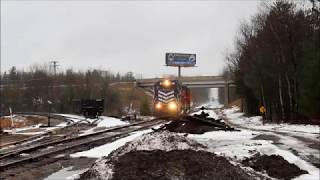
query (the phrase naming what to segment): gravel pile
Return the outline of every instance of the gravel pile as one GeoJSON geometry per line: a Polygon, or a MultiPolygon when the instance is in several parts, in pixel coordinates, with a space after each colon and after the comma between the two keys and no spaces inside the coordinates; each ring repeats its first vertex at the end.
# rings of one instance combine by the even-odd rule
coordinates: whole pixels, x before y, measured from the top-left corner
{"type": "Polygon", "coordinates": [[[206,180],[219,179],[246,180],[250,178],[242,169],[231,164],[223,157],[219,157],[212,153],[204,151],[184,150],[175,150],[167,152],[159,150],[153,151],[133,151],[121,156],[115,164],[113,180],[148,180],[152,179],[171,180],[206,180]]]}
{"type": "Polygon", "coordinates": [[[144,135],[114,151],[107,156],[100,159],[87,171],[80,176],[80,179],[115,179],[130,180],[159,179],[167,180],[172,179],[178,180],[199,179],[251,179],[241,168],[233,165],[229,162],[224,157],[220,157],[212,153],[204,151],[207,148],[193,140],[178,134],[166,131],[160,131],[144,135]]]}
{"type": "Polygon", "coordinates": [[[173,121],[167,124],[162,128],[164,129],[173,132],[182,133],[199,134],[203,134],[203,133],[216,130],[216,127],[213,126],[207,123],[202,122],[198,121],[193,121],[187,120],[189,121],[173,121]]]}
{"type": "Polygon", "coordinates": [[[303,174],[307,174],[308,172],[304,170],[302,170],[294,164],[292,164],[287,161],[282,157],[278,155],[269,155],[271,156],[258,154],[248,159],[243,160],[243,164],[252,168],[257,171],[264,172],[265,172],[271,177],[279,179],[283,179],[288,180],[303,174]]]}

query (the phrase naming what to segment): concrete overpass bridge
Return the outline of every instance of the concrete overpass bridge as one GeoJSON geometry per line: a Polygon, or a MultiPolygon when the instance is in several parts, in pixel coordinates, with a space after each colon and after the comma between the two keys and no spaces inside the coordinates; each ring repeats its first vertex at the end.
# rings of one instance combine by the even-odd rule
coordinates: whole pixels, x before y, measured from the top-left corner
{"type": "MultiPolygon", "coordinates": [[[[225,94],[224,100],[224,104],[227,105],[229,102],[229,87],[235,86],[234,81],[226,79],[225,77],[221,76],[185,76],[183,77],[169,77],[165,79],[179,79],[178,80],[184,85],[190,88],[224,88],[225,94]]],[[[150,79],[145,79],[137,80],[136,83],[137,87],[143,88],[149,91],[151,90],[156,82],[164,79],[166,78],[148,78],[150,79]]]]}

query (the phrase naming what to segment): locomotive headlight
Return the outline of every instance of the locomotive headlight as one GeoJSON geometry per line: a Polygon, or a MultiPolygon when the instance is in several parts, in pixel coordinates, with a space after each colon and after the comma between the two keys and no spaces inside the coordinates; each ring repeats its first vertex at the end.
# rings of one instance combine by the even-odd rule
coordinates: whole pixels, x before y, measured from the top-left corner
{"type": "Polygon", "coordinates": [[[162,107],[162,105],[159,101],[158,104],[157,102],[155,106],[156,108],[157,109],[161,109],[162,107]]]}
{"type": "Polygon", "coordinates": [[[167,79],[163,81],[163,85],[166,87],[170,87],[171,85],[171,81],[167,79]]]}
{"type": "Polygon", "coordinates": [[[177,110],[178,105],[177,104],[177,103],[172,101],[172,103],[171,101],[168,105],[169,110],[171,110],[172,111],[177,110]]]}

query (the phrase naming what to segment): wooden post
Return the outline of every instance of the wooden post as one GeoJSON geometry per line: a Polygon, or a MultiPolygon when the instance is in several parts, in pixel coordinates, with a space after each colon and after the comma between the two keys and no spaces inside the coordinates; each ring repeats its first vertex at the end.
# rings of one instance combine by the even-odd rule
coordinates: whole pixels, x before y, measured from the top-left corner
{"type": "Polygon", "coordinates": [[[9,110],[11,122],[11,128],[14,128],[13,116],[11,107],[9,107],[9,110]]]}
{"type": "Polygon", "coordinates": [[[225,81],[224,94],[224,106],[227,107],[229,103],[229,87],[228,80],[225,81]]]}

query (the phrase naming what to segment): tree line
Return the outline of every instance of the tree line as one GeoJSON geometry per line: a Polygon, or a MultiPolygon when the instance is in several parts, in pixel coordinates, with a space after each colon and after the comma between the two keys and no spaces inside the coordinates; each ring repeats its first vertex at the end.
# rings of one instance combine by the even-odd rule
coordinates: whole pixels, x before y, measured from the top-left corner
{"type": "Polygon", "coordinates": [[[259,114],[259,107],[264,106],[267,110],[265,115],[267,120],[278,122],[284,121],[285,122],[294,121],[303,117],[308,118],[318,118],[320,114],[320,39],[319,34],[320,16],[319,0],[313,0],[307,1],[302,4],[290,1],[279,0],[271,3],[263,3],[260,8],[259,12],[253,16],[249,22],[244,22],[240,24],[239,32],[236,37],[234,50],[226,54],[226,61],[228,65],[228,72],[235,81],[237,88],[237,92],[245,101],[245,106],[246,112],[250,115],[255,115],[259,114]]]}
{"type": "MultiPolygon", "coordinates": [[[[133,110],[142,115],[150,115],[152,112],[152,97],[146,94],[144,90],[134,86],[134,83],[130,84],[136,80],[131,71],[125,74],[115,73],[101,69],[90,69],[83,71],[76,71],[72,69],[67,69],[63,71],[54,72],[50,65],[45,63],[41,65],[38,64],[32,65],[25,70],[20,70],[15,67],[13,67],[1,74],[0,95],[1,95],[0,104],[2,114],[8,112],[9,107],[15,112],[46,112],[50,111],[60,113],[74,113],[80,111],[73,108],[78,108],[77,100],[86,99],[104,99],[105,107],[105,115],[115,115],[119,116],[125,114],[130,111],[129,107],[133,110]],[[123,84],[120,82],[130,82],[123,84]],[[48,101],[52,102],[51,106],[48,101]]],[[[196,89],[191,89],[193,99],[195,103],[200,104],[208,101],[209,89],[196,89]]]]}
{"type": "Polygon", "coordinates": [[[68,69],[54,73],[50,69],[48,64],[40,65],[35,64],[29,67],[27,71],[23,70],[19,70],[15,67],[10,68],[9,70],[1,74],[1,110],[6,111],[10,107],[16,112],[22,111],[43,112],[47,112],[49,107],[48,100],[53,103],[51,108],[53,112],[68,113],[74,112],[73,105],[74,100],[79,99],[95,99],[100,98],[105,100],[105,112],[121,114],[119,113],[127,106],[119,101],[120,92],[115,89],[111,88],[113,82],[133,82],[135,79],[132,73],[130,72],[124,74],[114,73],[100,69],[90,69],[83,71],[76,71],[72,69],[68,69]]]}

